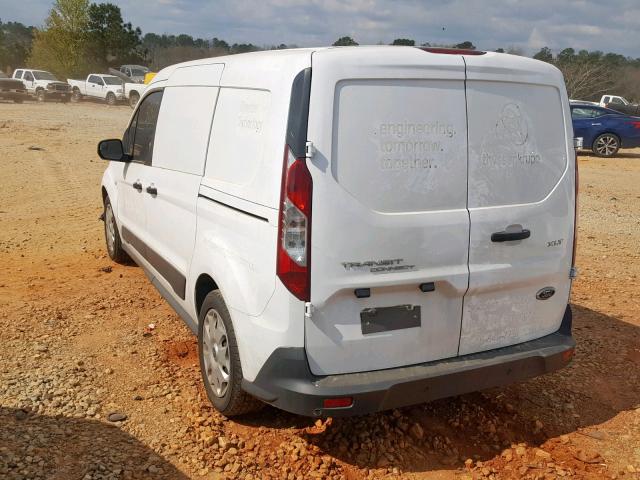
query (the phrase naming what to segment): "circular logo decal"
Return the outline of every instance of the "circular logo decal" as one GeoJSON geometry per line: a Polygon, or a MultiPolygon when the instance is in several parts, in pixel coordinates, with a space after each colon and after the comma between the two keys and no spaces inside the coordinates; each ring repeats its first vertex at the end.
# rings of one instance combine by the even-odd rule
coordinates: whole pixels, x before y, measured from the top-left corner
{"type": "Polygon", "coordinates": [[[513,103],[508,103],[503,108],[496,125],[496,132],[499,138],[501,138],[517,146],[525,144],[528,138],[528,129],[526,120],[522,114],[519,106],[513,103]]]}
{"type": "Polygon", "coordinates": [[[537,292],[536,297],[539,300],[546,300],[552,297],[555,293],[555,288],[551,287],[544,287],[537,292]]]}

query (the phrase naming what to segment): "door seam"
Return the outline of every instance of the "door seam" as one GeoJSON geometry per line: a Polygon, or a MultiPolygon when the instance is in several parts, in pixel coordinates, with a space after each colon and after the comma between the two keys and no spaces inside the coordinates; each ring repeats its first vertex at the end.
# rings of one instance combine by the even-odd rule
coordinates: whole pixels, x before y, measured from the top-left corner
{"type": "Polygon", "coordinates": [[[468,232],[467,255],[467,286],[462,298],[460,319],[460,323],[458,345],[456,356],[460,356],[461,338],[465,307],[465,302],[467,294],[470,288],[470,252],[471,230],[471,219],[469,207],[469,165],[470,161],[469,136],[469,114],[467,92],[467,83],[468,79],[467,72],[467,65],[464,56],[461,57],[464,64],[464,85],[465,107],[466,135],[466,170],[467,174],[466,179],[466,183],[467,187],[466,192],[466,209],[468,217],[468,232]]]}

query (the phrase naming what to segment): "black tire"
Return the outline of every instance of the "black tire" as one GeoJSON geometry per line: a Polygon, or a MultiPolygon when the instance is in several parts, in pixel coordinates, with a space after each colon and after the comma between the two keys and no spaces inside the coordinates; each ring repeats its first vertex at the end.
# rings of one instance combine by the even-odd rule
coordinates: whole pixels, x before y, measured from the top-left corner
{"type": "Polygon", "coordinates": [[[106,96],[106,103],[111,106],[115,105],[116,103],[116,99],[115,95],[111,92],[108,92],[106,96]]]}
{"type": "MultiPolygon", "coordinates": [[[[241,386],[243,375],[235,334],[228,309],[219,290],[214,290],[206,296],[199,314],[198,337],[198,348],[201,374],[207,395],[213,406],[221,413],[227,417],[237,416],[258,410],[263,405],[260,401],[246,393],[241,386]],[[228,354],[226,358],[229,367],[226,389],[213,385],[209,377],[214,375],[211,361],[214,351],[213,345],[208,345],[211,341],[211,336],[205,332],[205,323],[211,328],[213,322],[222,321],[226,338],[226,346],[225,350],[228,354]],[[213,390],[218,388],[218,394],[213,390]],[[210,359],[208,364],[205,357],[210,359]]],[[[224,337],[221,337],[220,344],[225,344],[224,337]]],[[[219,365],[214,360],[214,366],[219,365]]]]}
{"type": "Polygon", "coordinates": [[[105,196],[104,201],[104,229],[106,246],[109,257],[115,262],[121,264],[126,264],[130,262],[130,258],[123,248],[116,221],[114,212],[108,196],[105,196]]]}
{"type": "Polygon", "coordinates": [[[592,146],[592,150],[596,156],[601,157],[608,158],[612,157],[616,155],[620,147],[620,139],[615,134],[609,133],[605,133],[598,136],[594,141],[592,146]]]}
{"type": "Polygon", "coordinates": [[[43,90],[45,89],[40,89],[36,91],[36,98],[38,102],[43,103],[46,101],[46,92],[43,90]]]}
{"type": "Polygon", "coordinates": [[[129,105],[133,110],[137,104],[139,100],[140,96],[137,92],[133,91],[132,91],[129,96],[129,105]]]}
{"type": "Polygon", "coordinates": [[[81,95],[79,90],[78,89],[74,89],[71,95],[71,102],[76,103],[80,102],[82,96],[81,95]]]}

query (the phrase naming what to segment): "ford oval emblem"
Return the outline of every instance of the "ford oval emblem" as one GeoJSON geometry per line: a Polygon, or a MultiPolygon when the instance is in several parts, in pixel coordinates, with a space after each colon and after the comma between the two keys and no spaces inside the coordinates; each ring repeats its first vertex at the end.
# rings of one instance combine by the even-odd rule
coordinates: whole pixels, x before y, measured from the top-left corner
{"type": "Polygon", "coordinates": [[[552,297],[555,293],[555,288],[551,287],[544,287],[537,292],[536,297],[539,300],[546,300],[552,297]]]}

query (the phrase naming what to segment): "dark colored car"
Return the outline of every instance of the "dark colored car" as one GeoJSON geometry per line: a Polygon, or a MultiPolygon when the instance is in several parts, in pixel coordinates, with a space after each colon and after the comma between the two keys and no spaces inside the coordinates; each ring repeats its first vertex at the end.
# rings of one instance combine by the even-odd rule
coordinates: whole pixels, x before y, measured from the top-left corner
{"type": "Polygon", "coordinates": [[[620,148],[631,148],[640,147],[640,117],[627,115],[613,110],[589,104],[572,103],[571,108],[574,137],[583,137],[583,147],[591,149],[595,155],[603,157],[613,157],[620,148]]]}
{"type": "Polygon", "coordinates": [[[26,87],[21,80],[12,79],[7,77],[3,72],[0,72],[0,99],[5,99],[12,100],[16,103],[21,103],[28,98],[26,87]]]}

